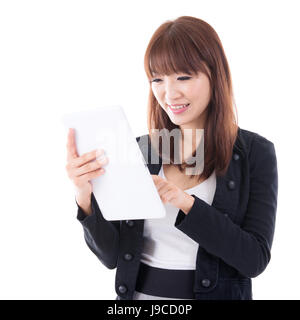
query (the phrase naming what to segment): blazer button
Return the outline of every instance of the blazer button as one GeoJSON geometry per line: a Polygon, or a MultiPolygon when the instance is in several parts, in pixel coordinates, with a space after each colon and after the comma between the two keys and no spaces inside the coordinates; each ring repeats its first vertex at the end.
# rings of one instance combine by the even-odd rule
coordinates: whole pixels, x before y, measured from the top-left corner
{"type": "Polygon", "coordinates": [[[134,225],[134,221],[130,220],[126,220],[126,223],[129,227],[133,227],[134,225]]]}
{"type": "Polygon", "coordinates": [[[124,259],[127,261],[131,261],[133,259],[133,255],[129,253],[127,253],[124,255],[124,259]]]}
{"type": "Polygon", "coordinates": [[[233,159],[237,161],[238,159],[239,161],[240,156],[236,153],[233,155],[233,159]]]}
{"type": "Polygon", "coordinates": [[[209,287],[211,283],[209,279],[203,279],[201,283],[203,287],[208,288],[209,287]]]}
{"type": "Polygon", "coordinates": [[[235,188],[235,182],[232,180],[231,179],[228,183],[228,188],[232,190],[235,188]]]}
{"type": "Polygon", "coordinates": [[[228,217],[228,214],[226,213],[223,215],[226,217],[228,217]]]}
{"type": "Polygon", "coordinates": [[[121,285],[118,287],[118,291],[122,294],[126,293],[127,291],[127,287],[123,285],[121,285]]]}

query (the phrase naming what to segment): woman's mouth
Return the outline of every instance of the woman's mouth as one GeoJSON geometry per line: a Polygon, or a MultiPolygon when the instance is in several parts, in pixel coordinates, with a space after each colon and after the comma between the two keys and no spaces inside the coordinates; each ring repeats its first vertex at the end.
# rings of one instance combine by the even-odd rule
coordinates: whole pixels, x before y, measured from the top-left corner
{"type": "Polygon", "coordinates": [[[168,105],[168,106],[173,113],[176,114],[182,113],[187,110],[190,104],[189,103],[185,105],[172,106],[168,105]]]}

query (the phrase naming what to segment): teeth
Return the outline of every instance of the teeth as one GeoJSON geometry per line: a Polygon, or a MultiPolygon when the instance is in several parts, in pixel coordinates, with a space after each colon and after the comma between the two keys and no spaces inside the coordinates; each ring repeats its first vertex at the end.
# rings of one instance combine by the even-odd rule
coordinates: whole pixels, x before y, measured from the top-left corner
{"type": "Polygon", "coordinates": [[[188,106],[190,104],[185,104],[187,105],[177,106],[175,107],[171,106],[171,108],[177,110],[177,109],[181,109],[188,106]]]}

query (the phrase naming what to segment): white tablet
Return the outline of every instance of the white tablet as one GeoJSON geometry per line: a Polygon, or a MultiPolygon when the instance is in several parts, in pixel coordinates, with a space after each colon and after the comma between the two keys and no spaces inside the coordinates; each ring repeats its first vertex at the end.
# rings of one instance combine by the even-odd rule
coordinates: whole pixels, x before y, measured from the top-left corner
{"type": "Polygon", "coordinates": [[[81,111],[63,115],[63,122],[66,128],[74,128],[77,150],[79,156],[95,149],[104,149],[106,155],[109,161],[105,168],[105,173],[97,178],[91,180],[93,187],[93,192],[103,216],[107,220],[151,219],[156,218],[163,218],[166,213],[164,205],[160,198],[136,139],[132,132],[124,110],[121,106],[108,106],[86,111],[81,111]]]}

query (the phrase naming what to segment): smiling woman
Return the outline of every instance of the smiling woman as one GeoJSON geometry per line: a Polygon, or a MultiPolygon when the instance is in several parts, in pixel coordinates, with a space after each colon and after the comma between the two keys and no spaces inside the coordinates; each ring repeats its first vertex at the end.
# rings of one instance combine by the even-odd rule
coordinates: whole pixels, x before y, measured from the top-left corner
{"type": "MultiPolygon", "coordinates": [[[[206,22],[198,18],[187,16],[182,16],[173,21],[167,21],[158,28],[153,35],[145,52],[144,61],[145,71],[150,82],[148,112],[148,127],[150,138],[153,136],[152,129],[161,129],[166,128],[170,131],[175,128],[180,128],[184,134],[184,129],[192,129],[195,136],[194,128],[204,128],[204,151],[205,158],[204,171],[198,177],[199,181],[208,178],[215,169],[217,174],[224,174],[229,166],[232,148],[237,136],[238,126],[234,110],[235,104],[234,100],[229,66],[220,40],[214,29],[206,22]],[[190,104],[188,108],[177,111],[168,106],[186,104],[190,104]]],[[[173,155],[174,145],[171,140],[171,163],[183,172],[184,168],[194,166],[184,163],[175,165],[173,155]]]]}
{"type": "MultiPolygon", "coordinates": [[[[220,40],[214,29],[206,22],[195,17],[184,16],[163,23],[155,32],[149,42],[144,59],[144,65],[149,84],[148,119],[149,134],[136,138],[165,209],[166,217],[162,219],[105,221],[88,182],[90,176],[78,168],[97,155],[92,154],[86,159],[78,158],[72,142],[69,147],[69,175],[80,182],[81,194],[78,198],[78,220],[82,223],[87,244],[105,266],[110,269],[117,268],[115,286],[118,299],[132,300],[149,299],[160,299],[239,300],[252,299],[252,278],[262,273],[270,261],[275,224],[278,185],[276,153],[273,143],[258,134],[238,127],[229,66],[220,40]],[[198,130],[204,130],[204,170],[199,174],[187,175],[185,169],[199,165],[189,162],[184,156],[179,164],[176,160],[174,152],[181,140],[170,140],[169,165],[164,162],[165,157],[156,136],[157,131],[168,139],[174,129],[182,133],[182,137],[186,137],[185,130],[190,129],[196,139],[198,130]],[[154,153],[159,155],[159,162],[151,163],[154,153]],[[78,180],[78,172],[82,173],[78,180]]],[[[193,137],[191,143],[194,156],[199,146],[193,137]]],[[[94,167],[95,176],[101,163],[94,167]]],[[[117,201],[117,195],[112,195],[112,201],[117,201]]]]}

